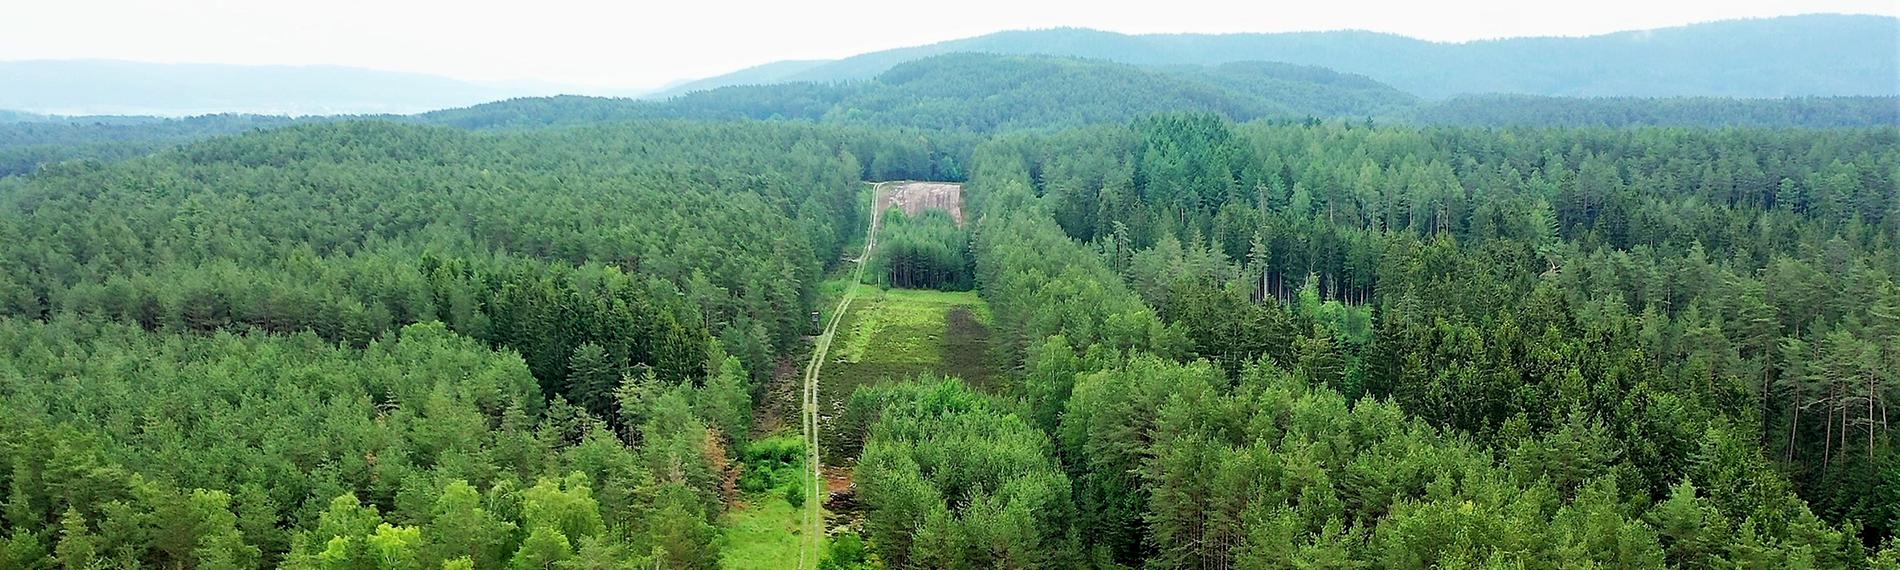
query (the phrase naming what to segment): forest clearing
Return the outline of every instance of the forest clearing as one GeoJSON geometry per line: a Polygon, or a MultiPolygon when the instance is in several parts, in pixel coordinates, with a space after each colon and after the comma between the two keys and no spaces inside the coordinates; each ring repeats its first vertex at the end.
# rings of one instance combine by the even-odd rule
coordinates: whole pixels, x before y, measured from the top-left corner
{"type": "MultiPolygon", "coordinates": [[[[973,292],[952,292],[910,289],[878,289],[866,285],[867,291],[859,296],[841,322],[838,341],[834,343],[818,387],[820,412],[826,420],[843,416],[851,394],[861,387],[887,381],[955,376],[982,386],[1000,374],[987,344],[989,337],[987,304],[973,292]]],[[[826,465],[846,465],[856,458],[837,456],[840,425],[828,422],[823,428],[826,465]]]]}
{"type": "Polygon", "coordinates": [[[825,508],[832,496],[851,493],[850,465],[856,458],[838,455],[841,431],[848,428],[833,421],[844,415],[847,401],[857,388],[886,381],[926,377],[956,376],[984,386],[1000,374],[1000,365],[989,345],[987,305],[974,292],[894,289],[865,284],[865,271],[877,253],[880,224],[886,210],[917,213],[945,209],[960,218],[960,184],[919,182],[872,183],[872,203],[877,203],[862,251],[848,278],[824,289],[837,291],[837,303],[820,315],[824,328],[812,341],[812,351],[801,381],[801,432],[809,452],[802,482],[787,484],[807,494],[796,509],[797,524],[785,524],[791,513],[783,486],[753,495],[756,501],[726,515],[729,532],[750,542],[746,548],[727,552],[721,566],[731,569],[772,567],[791,557],[789,550],[796,549],[800,568],[815,565],[831,520],[825,508]]]}

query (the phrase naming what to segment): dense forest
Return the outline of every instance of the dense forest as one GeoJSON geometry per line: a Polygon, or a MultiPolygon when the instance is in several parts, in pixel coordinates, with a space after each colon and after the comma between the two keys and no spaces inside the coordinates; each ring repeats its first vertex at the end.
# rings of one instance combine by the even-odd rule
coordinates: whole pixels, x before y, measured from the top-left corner
{"type": "Polygon", "coordinates": [[[912,218],[898,208],[885,213],[878,235],[879,255],[870,261],[882,283],[893,287],[921,289],[967,290],[972,287],[972,260],[970,256],[968,232],[959,227],[952,217],[940,210],[927,210],[912,218]]]}
{"type": "Polygon", "coordinates": [[[793,126],[654,123],[489,136],[378,121],[301,126],[196,144],[117,164],[67,163],[4,184],[0,235],[8,237],[0,294],[7,346],[0,361],[7,547],[8,566],[211,567],[384,567],[496,566],[568,558],[702,568],[711,564],[728,463],[749,437],[756,380],[807,331],[818,276],[861,225],[860,178],[931,177],[934,151],[926,137],[793,126]]]}
{"type": "Polygon", "coordinates": [[[1836,97],[1765,99],[1735,99],[1700,97],[1650,99],[1623,97],[1575,98],[1494,95],[1458,97],[1415,107],[1406,121],[1421,124],[1487,126],[1559,126],[1572,127],[1691,126],[1714,128],[1729,126],[1774,127],[1874,127],[1900,124],[1900,100],[1880,97],[1836,97]]]}
{"type": "Polygon", "coordinates": [[[1022,544],[1071,564],[1212,568],[1539,567],[1565,562],[1617,567],[1859,567],[1893,533],[1893,448],[1884,407],[1900,366],[1900,290],[1895,284],[1895,131],[1493,130],[1234,125],[1206,116],[1168,116],[1118,128],[996,140],[979,149],[970,186],[983,214],[976,230],[979,290],[989,297],[1024,373],[1014,407],[921,384],[869,432],[864,467],[895,470],[893,488],[867,485],[874,544],[891,545],[922,566],[1017,566],[1024,554],[997,547],[1022,544]],[[1049,457],[997,472],[970,453],[929,451],[969,439],[1015,443],[995,456],[1049,457]],[[1014,415],[1045,437],[955,432],[980,413],[1014,415]],[[1066,497],[1009,485],[1023,474],[1046,471],[1066,497]],[[938,519],[973,527],[944,540],[932,530],[938,519]],[[884,460],[884,445],[926,458],[884,460]],[[1027,533],[994,541],[997,526],[1027,533]]]}
{"type": "Polygon", "coordinates": [[[44,164],[79,159],[117,160],[139,156],[180,143],[214,136],[289,125],[298,120],[282,117],[239,115],[210,115],[171,120],[148,117],[119,117],[101,116],[78,118],[7,116],[7,112],[0,111],[0,178],[30,172],[44,164]]]}
{"type": "Polygon", "coordinates": [[[1085,568],[1115,569],[1742,568],[1900,569],[1900,447],[1885,404],[1900,393],[1900,113],[1892,96],[1749,99],[1479,95],[1427,101],[1369,77],[1303,65],[1223,60],[1180,37],[1151,47],[1158,60],[952,53],[787,66],[786,73],[878,67],[868,79],[729,86],[656,101],[578,97],[523,98],[402,117],[68,117],[0,112],[0,569],[732,569],[774,532],[798,552],[745,567],[864,569],[1085,568]],[[877,331],[901,329],[949,372],[859,379],[834,402],[819,403],[823,362],[877,371],[877,331]],[[846,310],[862,289],[867,296],[940,295],[941,313],[854,319],[846,310]],[[906,181],[957,182],[956,211],[891,207],[886,187],[906,181]],[[791,520],[742,528],[736,515],[772,512],[791,520]]]}

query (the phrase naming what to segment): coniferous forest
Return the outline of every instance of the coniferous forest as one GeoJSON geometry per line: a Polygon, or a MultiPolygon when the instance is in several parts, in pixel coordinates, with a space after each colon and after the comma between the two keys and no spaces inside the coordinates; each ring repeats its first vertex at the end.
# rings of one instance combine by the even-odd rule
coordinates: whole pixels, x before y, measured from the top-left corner
{"type": "Polygon", "coordinates": [[[1147,65],[1050,56],[954,54],[899,64],[871,80],[725,87],[657,101],[541,97],[403,116],[12,117],[0,125],[0,570],[156,569],[1065,568],[1136,569],[1900,569],[1900,408],[1900,291],[1900,114],[1889,96],[1770,99],[1484,96],[1423,100],[1367,77],[1287,64],[1147,65]],[[958,182],[961,213],[878,211],[889,183],[958,182]],[[929,355],[833,392],[828,377],[906,349],[929,355]],[[906,293],[955,305],[911,334],[906,293]],[[764,532],[747,525],[776,511],[787,518],[764,532]]]}

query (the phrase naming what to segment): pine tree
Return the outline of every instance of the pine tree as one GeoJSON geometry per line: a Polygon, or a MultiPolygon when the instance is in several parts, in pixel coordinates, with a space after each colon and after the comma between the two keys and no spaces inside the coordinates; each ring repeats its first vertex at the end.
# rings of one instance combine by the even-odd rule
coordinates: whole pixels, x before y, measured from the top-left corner
{"type": "Polygon", "coordinates": [[[1298,340],[1298,369],[1302,372],[1317,386],[1325,386],[1340,390],[1344,389],[1343,382],[1345,378],[1346,366],[1333,337],[1326,326],[1315,323],[1310,334],[1298,340]]]}
{"type": "Polygon", "coordinates": [[[1660,537],[1669,563],[1676,568],[1712,568],[1720,558],[1720,546],[1728,542],[1727,530],[1719,512],[1703,504],[1696,496],[1696,488],[1686,480],[1672,488],[1669,498],[1653,507],[1646,517],[1660,537]]]}
{"type": "Polygon", "coordinates": [[[586,342],[575,348],[568,359],[567,386],[563,391],[570,400],[597,417],[613,417],[614,391],[621,377],[620,367],[614,363],[604,348],[592,342],[586,342]]]}
{"type": "Polygon", "coordinates": [[[55,554],[62,568],[66,570],[90,570],[98,561],[100,544],[99,538],[92,533],[84,516],[70,506],[61,518],[58,542],[55,548],[55,554]]]}
{"type": "Polygon", "coordinates": [[[698,509],[696,500],[691,490],[683,485],[674,483],[665,485],[660,490],[646,525],[655,549],[659,554],[654,562],[662,567],[695,570],[711,570],[718,567],[719,552],[717,545],[718,532],[698,509]]]}
{"type": "Polygon", "coordinates": [[[742,448],[749,439],[752,421],[752,403],[748,382],[749,376],[737,357],[726,357],[720,362],[717,373],[707,379],[705,385],[696,393],[695,404],[698,415],[708,423],[719,428],[727,437],[732,448],[742,448]]]}

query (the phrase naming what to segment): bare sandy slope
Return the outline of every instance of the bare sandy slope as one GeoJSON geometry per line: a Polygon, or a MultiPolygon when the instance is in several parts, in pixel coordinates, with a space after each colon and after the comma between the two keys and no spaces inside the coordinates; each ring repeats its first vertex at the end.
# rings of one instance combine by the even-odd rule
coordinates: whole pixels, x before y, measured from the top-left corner
{"type": "Polygon", "coordinates": [[[959,226],[964,224],[965,218],[962,206],[962,184],[934,182],[901,182],[888,189],[882,202],[885,209],[896,207],[900,208],[909,216],[915,216],[926,210],[933,209],[945,210],[953,217],[959,226]]]}

